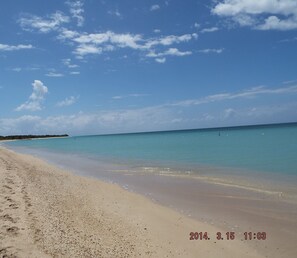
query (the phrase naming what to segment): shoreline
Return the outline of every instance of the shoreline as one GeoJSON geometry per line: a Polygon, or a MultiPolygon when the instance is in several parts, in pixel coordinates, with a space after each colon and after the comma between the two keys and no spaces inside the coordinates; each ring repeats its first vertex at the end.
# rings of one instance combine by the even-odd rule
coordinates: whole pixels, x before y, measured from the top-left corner
{"type": "MultiPolygon", "coordinates": [[[[59,239],[63,238],[80,242],[80,246],[91,244],[84,242],[86,232],[84,227],[89,226],[90,221],[98,223],[98,211],[101,219],[105,212],[114,219],[109,220],[109,226],[114,232],[118,232],[121,227],[122,239],[117,240],[123,248],[126,244],[122,240],[128,238],[132,245],[131,254],[127,254],[121,249],[112,254],[126,257],[137,257],[140,253],[146,257],[156,257],[169,255],[171,257],[197,257],[197,254],[213,257],[261,257],[267,255],[271,257],[279,257],[281,251],[281,257],[288,257],[296,251],[286,240],[280,240],[274,236],[274,242],[269,239],[262,241],[244,241],[239,237],[232,241],[217,241],[214,233],[228,229],[208,222],[190,218],[186,215],[165,207],[138,194],[129,192],[117,185],[108,183],[95,179],[74,175],[56,168],[32,156],[15,153],[4,148],[0,148],[1,161],[11,162],[11,166],[24,166],[23,173],[6,165],[1,164],[1,172],[7,175],[12,172],[16,173],[31,200],[31,209],[37,214],[35,220],[44,221],[48,220],[47,216],[54,216],[59,225],[67,224],[63,231],[59,231],[59,239]],[[93,214],[91,219],[82,221],[83,227],[79,229],[85,233],[75,237],[73,233],[76,225],[68,224],[64,221],[70,222],[68,216],[73,217],[78,211],[73,208],[71,204],[73,197],[79,199],[78,203],[86,207],[86,214],[93,214]],[[208,232],[211,237],[209,241],[200,240],[200,242],[188,240],[190,232],[198,230],[208,232]],[[27,180],[29,174],[31,178],[38,179],[38,183],[34,184],[27,180]],[[66,205],[60,205],[58,196],[63,198],[63,204],[67,203],[67,213],[64,209],[66,205]],[[275,241],[279,241],[277,248],[271,248],[275,241]],[[54,200],[54,208],[47,206],[54,200]],[[50,191],[49,187],[54,188],[57,192],[50,191]],[[87,205],[86,200],[95,205],[87,205]],[[130,236],[126,236],[127,232],[132,232],[130,236]],[[98,201],[98,196],[104,198],[98,201]],[[35,196],[38,189],[39,195],[35,196]],[[49,215],[44,211],[50,211],[49,215]],[[68,187],[65,193],[65,186],[68,187]]],[[[32,241],[38,250],[47,250],[47,254],[53,255],[57,253],[68,258],[68,253],[61,253],[60,243],[56,242],[58,228],[46,222],[45,230],[41,224],[37,236],[41,239],[32,241]],[[47,236],[43,232],[48,230],[52,233],[47,236]]],[[[28,229],[27,232],[29,239],[36,238],[36,234],[28,229]]],[[[98,250],[96,244],[87,250],[98,250]]],[[[100,250],[109,250],[104,243],[100,250]]],[[[112,236],[109,245],[113,246],[114,240],[112,236]]],[[[227,200],[216,195],[217,200],[227,200]]],[[[68,246],[68,242],[63,241],[63,247],[68,246]]],[[[244,234],[233,228],[236,234],[244,234]]],[[[79,251],[73,246],[73,254],[79,251]]],[[[267,231],[264,226],[258,230],[267,231]]],[[[251,230],[255,229],[253,225],[249,225],[251,230]]],[[[11,194],[10,200],[16,196],[11,194]]],[[[98,234],[102,236],[102,229],[98,234]]],[[[94,232],[87,233],[94,236],[94,232]]],[[[4,188],[5,194],[9,193],[4,188]]],[[[294,226],[297,221],[292,221],[294,226]]],[[[9,207],[4,212],[9,211],[9,207]]],[[[29,213],[25,216],[30,217],[29,213]]]]}
{"type": "MultiPolygon", "coordinates": [[[[240,189],[265,195],[268,197],[276,198],[282,201],[297,205],[297,176],[290,174],[280,174],[256,171],[244,169],[202,165],[198,167],[193,167],[183,168],[180,166],[176,167],[165,167],[161,164],[156,163],[145,166],[139,162],[126,163],[116,163],[112,160],[104,160],[76,153],[63,153],[53,152],[49,150],[37,149],[32,149],[25,147],[13,147],[3,145],[6,147],[20,153],[32,155],[42,159],[51,164],[59,167],[63,169],[69,170],[78,175],[88,176],[109,182],[113,180],[126,189],[126,180],[122,181],[122,177],[117,175],[133,176],[146,175],[152,175],[168,177],[183,178],[187,180],[194,180],[212,185],[225,186],[228,188],[240,189]],[[102,173],[103,170],[107,173],[102,173]]],[[[141,194],[146,195],[142,191],[141,194]]]]}

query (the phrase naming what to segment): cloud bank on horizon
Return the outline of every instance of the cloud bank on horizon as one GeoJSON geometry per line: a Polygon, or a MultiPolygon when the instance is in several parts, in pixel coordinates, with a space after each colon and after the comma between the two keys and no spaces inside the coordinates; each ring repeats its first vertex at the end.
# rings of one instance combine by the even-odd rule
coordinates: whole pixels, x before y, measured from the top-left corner
{"type": "Polygon", "coordinates": [[[162,130],[297,121],[297,76],[296,72],[297,62],[296,40],[297,24],[297,2],[293,0],[251,0],[185,1],[156,1],[150,4],[136,1],[130,3],[80,0],[55,3],[47,2],[47,8],[39,8],[44,4],[37,0],[18,5],[13,1],[2,4],[7,13],[2,14],[0,31],[7,36],[0,41],[0,59],[3,67],[0,82],[0,134],[55,133],[88,134],[162,130]]]}

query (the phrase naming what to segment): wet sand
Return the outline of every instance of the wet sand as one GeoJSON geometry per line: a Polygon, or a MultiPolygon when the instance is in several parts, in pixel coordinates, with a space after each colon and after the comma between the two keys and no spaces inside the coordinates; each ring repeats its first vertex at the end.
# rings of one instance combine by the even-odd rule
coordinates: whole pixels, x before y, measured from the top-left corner
{"type": "Polygon", "coordinates": [[[292,257],[296,254],[296,206],[276,198],[242,189],[213,184],[197,180],[152,174],[142,175],[121,174],[123,178],[119,178],[121,185],[130,185],[130,192],[117,185],[90,178],[78,176],[57,168],[29,155],[18,154],[0,147],[0,256],[15,257],[198,257],[292,257]],[[267,240],[244,240],[243,231],[267,232],[267,240]],[[189,240],[190,232],[208,232],[209,240],[189,240]],[[231,231],[236,233],[235,240],[216,240],[216,232],[226,233],[231,231]],[[131,191],[142,192],[147,198],[131,191]],[[161,204],[172,206],[171,210],[161,204]]]}

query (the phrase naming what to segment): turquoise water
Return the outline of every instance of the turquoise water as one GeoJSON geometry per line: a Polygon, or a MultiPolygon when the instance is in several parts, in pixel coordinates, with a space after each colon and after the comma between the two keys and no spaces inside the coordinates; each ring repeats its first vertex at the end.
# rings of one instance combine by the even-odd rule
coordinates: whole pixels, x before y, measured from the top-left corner
{"type": "Polygon", "coordinates": [[[292,174],[297,175],[297,123],[288,124],[226,128],[161,132],[111,135],[70,137],[58,139],[25,140],[6,143],[10,146],[16,146],[51,151],[57,153],[77,154],[97,159],[102,159],[114,162],[136,163],[146,165],[151,164],[172,167],[189,167],[193,168],[203,166],[229,167],[234,168],[246,169],[254,171],[271,172],[285,174],[292,174]]]}

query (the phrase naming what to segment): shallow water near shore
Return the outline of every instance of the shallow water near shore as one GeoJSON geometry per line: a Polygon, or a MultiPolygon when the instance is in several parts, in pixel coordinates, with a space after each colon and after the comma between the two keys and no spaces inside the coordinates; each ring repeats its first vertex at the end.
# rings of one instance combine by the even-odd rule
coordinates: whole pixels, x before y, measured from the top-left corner
{"type": "Polygon", "coordinates": [[[295,245],[297,226],[297,124],[289,125],[243,128],[218,130],[186,131],[144,134],[73,137],[68,138],[9,142],[4,145],[18,152],[34,155],[62,168],[69,170],[78,175],[92,177],[112,183],[118,184],[129,191],[144,195],[155,202],[173,209],[180,213],[203,222],[220,227],[224,230],[233,231],[239,236],[246,232],[266,232],[270,239],[264,243],[257,241],[250,244],[263,252],[263,245],[278,252],[283,249],[291,251],[295,245]]]}
{"type": "MultiPolygon", "coordinates": [[[[152,201],[171,208],[182,214],[208,224],[217,226],[223,230],[235,232],[237,236],[243,236],[243,232],[266,232],[270,239],[264,242],[256,241],[248,244],[263,253],[263,247],[279,253],[281,249],[293,252],[293,247],[295,243],[297,229],[296,180],[295,175],[282,176],[277,174],[261,173],[253,171],[254,177],[248,176],[250,171],[241,171],[223,168],[201,166],[198,171],[173,169],[169,167],[153,166],[142,166],[138,163],[113,163],[83,155],[60,153],[38,149],[32,149],[21,147],[13,147],[14,151],[25,153],[39,157],[55,165],[79,175],[97,178],[104,181],[117,184],[130,191],[144,195],[152,201]]],[[[213,235],[217,232],[208,232],[213,235]]]]}
{"type": "MultiPolygon", "coordinates": [[[[150,189],[145,190],[150,178],[157,178],[169,181],[193,180],[200,183],[211,184],[222,187],[248,191],[264,195],[270,198],[280,198],[284,201],[297,202],[297,123],[287,124],[194,130],[146,133],[74,137],[55,139],[25,140],[8,142],[4,145],[15,150],[39,156],[57,165],[74,170],[79,174],[91,176],[108,181],[116,182],[132,191],[136,190],[143,194],[150,195],[150,189]]],[[[150,187],[154,188],[154,182],[150,187]]],[[[173,192],[173,198],[177,197],[173,192]]],[[[158,193],[156,188],[154,193],[158,193]]]]}
{"type": "Polygon", "coordinates": [[[278,195],[284,198],[294,200],[296,196],[297,174],[297,123],[287,124],[237,127],[147,133],[108,135],[73,137],[58,139],[24,140],[20,141],[6,142],[7,146],[14,149],[29,152],[63,165],[72,169],[78,167],[96,177],[102,177],[102,167],[107,165],[109,173],[103,176],[107,179],[114,177],[111,173],[116,171],[124,173],[127,169],[131,175],[141,174],[160,175],[169,177],[198,179],[219,185],[231,186],[243,189],[256,191],[273,195],[278,195]]]}

